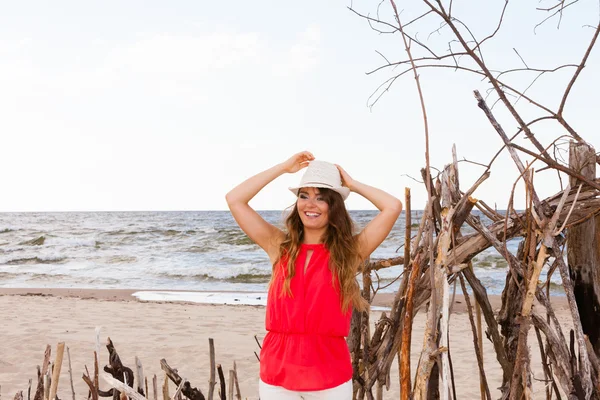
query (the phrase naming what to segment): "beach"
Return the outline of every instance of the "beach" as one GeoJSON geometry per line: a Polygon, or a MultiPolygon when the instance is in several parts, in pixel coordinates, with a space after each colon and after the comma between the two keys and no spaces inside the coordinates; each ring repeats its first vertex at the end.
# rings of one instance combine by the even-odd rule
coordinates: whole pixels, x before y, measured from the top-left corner
{"type": "MultiPolygon", "coordinates": [[[[216,362],[222,365],[226,376],[236,363],[242,399],[258,399],[259,363],[254,353],[260,351],[254,337],[264,338],[264,306],[211,304],[165,301],[141,301],[133,295],[137,290],[60,289],[17,289],[1,288],[0,293],[0,307],[3,311],[3,325],[0,331],[0,396],[12,399],[17,391],[23,390],[26,397],[29,378],[36,382],[36,366],[41,365],[47,343],[52,346],[51,360],[54,360],[57,343],[64,342],[70,353],[76,399],[87,399],[87,387],[82,378],[86,367],[93,372],[93,353],[95,349],[95,328],[101,327],[100,335],[102,346],[99,363],[101,368],[108,363],[108,353],[104,345],[107,337],[111,338],[125,366],[134,367],[136,356],[140,359],[150,386],[154,374],[158,375],[159,389],[164,377],[159,361],[163,358],[195,387],[207,395],[209,376],[209,338],[214,338],[216,362]]],[[[480,399],[478,372],[471,334],[471,328],[463,297],[457,295],[453,304],[453,313],[450,320],[450,347],[458,399],[480,399]]],[[[501,381],[501,371],[490,342],[484,338],[484,362],[492,398],[498,398],[501,381]]],[[[418,312],[413,330],[411,362],[414,374],[422,344],[426,313],[418,312]]],[[[72,398],[66,350],[58,390],[58,397],[63,400],[72,398]]],[[[396,359],[392,366],[389,391],[384,391],[384,399],[399,399],[398,369],[396,359]]],[[[534,378],[543,379],[535,335],[530,332],[530,343],[534,378]]],[[[565,298],[554,296],[553,301],[559,320],[567,327],[569,316],[565,298]]],[[[375,300],[373,305],[385,311],[393,299],[390,294],[381,294],[375,300]]],[[[544,383],[534,379],[534,394],[544,397],[544,383]]],[[[489,296],[496,312],[500,306],[500,296],[489,296]]],[[[379,319],[382,311],[371,311],[372,324],[379,319]]],[[[107,383],[100,380],[101,389],[108,389],[107,383]]],[[[169,391],[172,396],[176,389],[172,383],[169,391]]]]}

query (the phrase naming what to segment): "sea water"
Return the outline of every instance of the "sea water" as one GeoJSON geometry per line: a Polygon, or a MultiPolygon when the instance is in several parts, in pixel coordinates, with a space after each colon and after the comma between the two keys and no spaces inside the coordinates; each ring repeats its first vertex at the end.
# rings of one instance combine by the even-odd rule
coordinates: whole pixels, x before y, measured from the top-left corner
{"type": "MultiPolygon", "coordinates": [[[[0,287],[25,288],[46,288],[153,289],[164,293],[170,290],[250,292],[246,304],[266,291],[271,271],[268,256],[242,232],[228,211],[187,211],[183,212],[71,212],[49,213],[0,213],[0,287]]],[[[507,271],[507,262],[491,247],[473,258],[475,272],[490,294],[500,294],[504,285],[507,271]]],[[[372,260],[403,255],[405,217],[403,212],[388,237],[372,255],[372,260]]],[[[380,292],[393,292],[398,288],[402,265],[377,271],[373,278],[380,283],[380,292]]],[[[377,215],[377,211],[349,211],[358,231],[377,215]]],[[[261,211],[262,218],[279,227],[283,227],[284,211],[261,211]]],[[[413,235],[416,234],[422,211],[412,211],[413,235]]],[[[520,238],[508,242],[508,249],[515,254],[520,238]]],[[[559,276],[555,274],[552,281],[559,283],[559,276]]],[[[481,216],[483,223],[490,224],[489,220],[481,216]]],[[[473,233],[468,227],[462,234],[473,233]]]]}

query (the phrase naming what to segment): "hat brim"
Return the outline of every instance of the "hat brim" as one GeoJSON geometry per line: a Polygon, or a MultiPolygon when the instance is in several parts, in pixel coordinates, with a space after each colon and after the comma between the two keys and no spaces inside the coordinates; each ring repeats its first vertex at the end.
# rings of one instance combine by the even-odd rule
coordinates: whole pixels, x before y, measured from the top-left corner
{"type": "Polygon", "coordinates": [[[306,185],[299,187],[290,187],[289,189],[297,198],[299,190],[303,187],[308,187],[323,188],[328,189],[334,191],[338,193],[342,196],[343,200],[347,199],[350,193],[350,189],[346,187],[328,187],[323,185],[313,184],[306,184],[306,185]]]}

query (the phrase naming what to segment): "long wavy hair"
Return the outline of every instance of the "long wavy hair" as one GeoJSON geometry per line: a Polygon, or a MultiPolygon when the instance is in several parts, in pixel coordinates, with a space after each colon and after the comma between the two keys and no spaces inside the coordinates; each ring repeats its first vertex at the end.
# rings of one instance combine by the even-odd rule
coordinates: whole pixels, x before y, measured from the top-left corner
{"type": "MultiPolygon", "coordinates": [[[[345,313],[351,306],[360,311],[366,310],[367,301],[361,296],[360,288],[356,279],[356,274],[360,265],[364,261],[360,255],[357,241],[354,235],[354,224],[347,211],[343,200],[340,194],[327,188],[319,188],[319,192],[329,207],[328,216],[328,225],[323,242],[330,254],[329,267],[332,273],[334,286],[339,282],[341,308],[345,313]]],[[[285,277],[281,295],[287,295],[292,296],[290,284],[295,272],[295,263],[298,256],[301,244],[304,238],[304,226],[301,220],[296,202],[285,221],[286,235],[280,246],[278,259],[273,266],[273,277],[277,274],[276,267],[282,259],[287,260],[285,277]]]]}

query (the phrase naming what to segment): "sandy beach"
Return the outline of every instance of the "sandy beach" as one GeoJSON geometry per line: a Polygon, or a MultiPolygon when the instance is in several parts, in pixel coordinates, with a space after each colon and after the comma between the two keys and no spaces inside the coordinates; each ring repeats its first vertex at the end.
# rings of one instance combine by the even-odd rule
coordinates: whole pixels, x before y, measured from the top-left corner
{"type": "MultiPolygon", "coordinates": [[[[261,339],[264,335],[264,307],[140,301],[132,296],[133,290],[55,289],[0,289],[0,306],[4,320],[0,332],[0,395],[4,398],[12,398],[18,390],[23,390],[26,397],[29,378],[36,381],[36,366],[42,364],[46,344],[52,345],[53,361],[57,343],[64,342],[70,351],[76,399],[87,399],[87,387],[81,377],[86,368],[93,371],[93,352],[95,348],[95,328],[101,327],[100,337],[103,344],[108,336],[112,339],[123,363],[132,367],[136,356],[142,361],[145,375],[150,379],[155,373],[161,383],[164,375],[159,362],[163,358],[206,395],[208,388],[209,373],[208,338],[215,338],[216,362],[222,364],[226,374],[236,361],[242,398],[258,399],[257,387],[259,364],[254,353],[259,351],[254,335],[261,339]]],[[[456,381],[457,399],[479,399],[479,380],[469,321],[462,296],[456,296],[450,325],[451,333],[450,347],[456,381]]],[[[493,399],[499,397],[498,387],[501,382],[501,372],[489,341],[484,339],[485,367],[493,399]]],[[[414,372],[422,343],[425,313],[419,313],[414,325],[411,360],[414,372]]],[[[63,399],[72,399],[66,353],[61,373],[58,396],[63,399]]],[[[397,363],[393,364],[390,390],[384,393],[384,399],[397,399],[399,395],[397,363]]],[[[554,297],[554,303],[559,319],[568,326],[568,312],[564,297],[554,297]]],[[[543,378],[537,347],[531,335],[531,345],[535,378],[543,378]]],[[[381,295],[374,303],[382,308],[389,305],[392,299],[391,295],[381,295]]],[[[100,367],[108,364],[108,353],[103,345],[100,355],[100,367]]],[[[535,392],[542,396],[544,389],[543,382],[534,382],[535,392]]],[[[490,296],[493,306],[497,310],[501,304],[498,296],[490,296]]],[[[380,311],[373,311],[372,321],[379,319],[380,311]]],[[[101,381],[101,389],[107,389],[107,385],[101,381]]],[[[176,390],[172,385],[171,394],[176,390]]]]}

